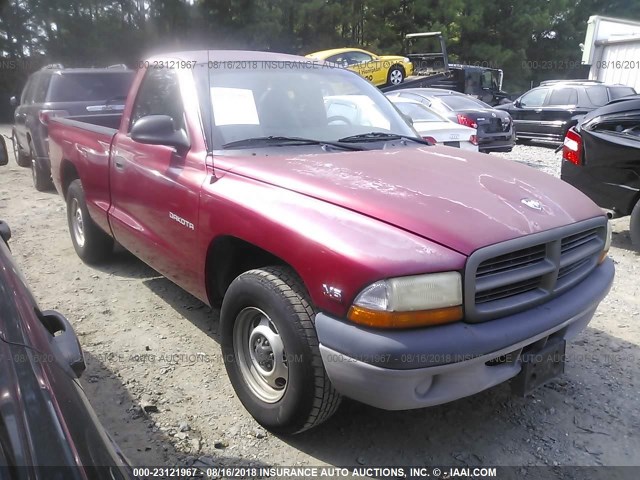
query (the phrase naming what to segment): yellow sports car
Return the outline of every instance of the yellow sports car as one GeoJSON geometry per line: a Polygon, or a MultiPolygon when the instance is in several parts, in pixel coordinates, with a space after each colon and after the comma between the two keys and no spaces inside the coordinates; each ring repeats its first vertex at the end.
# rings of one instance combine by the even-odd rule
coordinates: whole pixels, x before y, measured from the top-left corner
{"type": "Polygon", "coordinates": [[[353,48],[341,48],[316,52],[306,55],[306,57],[330,62],[351,70],[357,73],[377,86],[400,84],[405,78],[413,73],[413,66],[408,58],[400,56],[379,56],[365,50],[353,48]]]}

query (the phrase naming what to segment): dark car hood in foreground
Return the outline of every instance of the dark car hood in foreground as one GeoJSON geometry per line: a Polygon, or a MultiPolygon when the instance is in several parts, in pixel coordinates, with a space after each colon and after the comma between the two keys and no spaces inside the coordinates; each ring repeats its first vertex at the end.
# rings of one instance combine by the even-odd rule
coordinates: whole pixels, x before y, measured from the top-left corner
{"type": "Polygon", "coordinates": [[[467,255],[480,247],[602,215],[602,211],[579,191],[562,181],[524,165],[485,154],[461,151],[452,147],[427,147],[291,156],[215,157],[216,167],[304,194],[367,215],[434,241],[467,255]],[[525,205],[523,199],[537,200],[541,205],[540,211],[525,205]]]}
{"type": "Polygon", "coordinates": [[[114,480],[131,478],[129,467],[102,427],[78,383],[61,364],[49,340],[50,336],[39,319],[38,308],[6,245],[0,239],[0,439],[2,443],[0,451],[0,479],[79,479],[114,480]]]}

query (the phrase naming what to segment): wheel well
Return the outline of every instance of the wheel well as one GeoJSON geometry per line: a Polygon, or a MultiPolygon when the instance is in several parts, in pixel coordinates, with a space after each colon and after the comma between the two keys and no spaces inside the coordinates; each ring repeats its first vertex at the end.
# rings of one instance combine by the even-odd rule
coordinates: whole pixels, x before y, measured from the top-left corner
{"type": "Polygon", "coordinates": [[[68,188],[71,182],[76,179],[80,178],[76,168],[74,164],[67,160],[63,160],[61,169],[61,173],[62,193],[64,198],[66,198],[68,188]]]}
{"type": "Polygon", "coordinates": [[[289,265],[279,257],[254,245],[233,236],[223,236],[215,239],[210,243],[207,253],[206,263],[205,278],[207,293],[211,305],[220,305],[223,297],[230,284],[238,275],[249,270],[270,265],[289,265]]]}

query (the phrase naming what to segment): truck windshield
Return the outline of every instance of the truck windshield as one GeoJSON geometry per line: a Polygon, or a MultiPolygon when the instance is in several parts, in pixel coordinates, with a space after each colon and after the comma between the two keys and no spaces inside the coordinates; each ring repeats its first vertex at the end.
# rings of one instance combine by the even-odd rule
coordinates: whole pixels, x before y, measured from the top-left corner
{"type": "Polygon", "coordinates": [[[123,104],[133,80],[134,72],[130,71],[122,72],[103,72],[63,73],[53,75],[47,97],[47,102],[80,102],[103,101],[118,99],[123,104]]]}
{"type": "MultiPolygon", "coordinates": [[[[202,108],[210,111],[209,117],[213,125],[213,147],[218,150],[224,145],[249,139],[269,137],[295,137],[331,142],[344,138],[374,132],[391,133],[406,137],[420,137],[404,120],[380,91],[356,74],[342,69],[309,62],[239,62],[247,65],[247,69],[208,68],[208,98],[202,108]]],[[[384,136],[372,137],[384,142],[384,136]]]]}

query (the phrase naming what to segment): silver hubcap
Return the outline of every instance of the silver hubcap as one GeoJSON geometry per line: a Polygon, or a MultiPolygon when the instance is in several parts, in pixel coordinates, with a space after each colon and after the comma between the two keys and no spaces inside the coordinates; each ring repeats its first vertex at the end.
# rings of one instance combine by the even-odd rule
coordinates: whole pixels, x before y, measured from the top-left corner
{"type": "Polygon", "coordinates": [[[254,394],[263,401],[267,403],[275,403],[284,396],[288,382],[288,367],[283,342],[275,325],[266,313],[256,307],[247,307],[240,312],[236,318],[233,335],[233,345],[239,368],[244,380],[254,394]]]}
{"type": "Polygon", "coordinates": [[[391,73],[391,77],[390,79],[392,84],[398,84],[402,82],[403,78],[403,76],[400,70],[393,70],[391,73]]]}
{"type": "Polygon", "coordinates": [[[71,213],[72,232],[78,246],[83,247],[85,242],[84,229],[82,210],[81,209],[78,200],[74,198],[71,203],[70,209],[71,213]]]}

